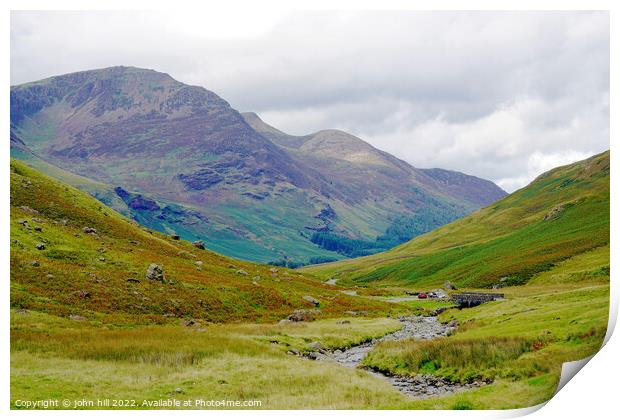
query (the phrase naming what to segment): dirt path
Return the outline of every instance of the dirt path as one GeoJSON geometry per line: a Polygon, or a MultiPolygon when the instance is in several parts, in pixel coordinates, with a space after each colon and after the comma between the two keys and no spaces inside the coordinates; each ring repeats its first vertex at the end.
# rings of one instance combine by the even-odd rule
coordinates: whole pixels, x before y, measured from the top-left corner
{"type": "MultiPolygon", "coordinates": [[[[454,328],[439,322],[436,317],[420,317],[402,317],[397,320],[403,324],[402,329],[370,342],[355,346],[345,350],[338,350],[320,353],[316,352],[310,354],[309,358],[316,360],[333,361],[350,368],[357,368],[366,355],[372,350],[377,343],[390,340],[398,341],[411,338],[427,340],[448,335],[454,328]]],[[[457,384],[432,375],[416,375],[415,377],[389,376],[373,370],[365,370],[371,375],[383,379],[409,397],[418,399],[444,395],[478,387],[486,384],[481,382],[474,382],[470,384],[457,384]]]]}

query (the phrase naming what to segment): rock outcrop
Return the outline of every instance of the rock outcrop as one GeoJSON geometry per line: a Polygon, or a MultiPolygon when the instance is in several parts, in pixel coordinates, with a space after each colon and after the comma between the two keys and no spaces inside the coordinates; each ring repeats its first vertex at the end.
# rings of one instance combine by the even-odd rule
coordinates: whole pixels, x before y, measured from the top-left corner
{"type": "Polygon", "coordinates": [[[149,280],[156,281],[163,283],[165,282],[164,274],[163,273],[163,269],[160,265],[153,263],[151,263],[147,269],[145,277],[149,280]]]}

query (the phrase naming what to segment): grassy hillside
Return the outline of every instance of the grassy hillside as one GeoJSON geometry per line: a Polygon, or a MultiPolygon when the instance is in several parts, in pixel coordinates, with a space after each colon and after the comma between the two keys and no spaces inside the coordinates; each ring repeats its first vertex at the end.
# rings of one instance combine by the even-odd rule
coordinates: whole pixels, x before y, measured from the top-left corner
{"type": "Polygon", "coordinates": [[[178,318],[193,318],[208,321],[259,320],[280,320],[295,309],[315,307],[301,297],[310,295],[318,299],[324,315],[337,314],[347,310],[383,311],[387,306],[379,302],[369,302],[339,293],[339,288],[329,287],[303,275],[256,264],[241,262],[195,247],[187,241],[178,241],[144,228],[116,213],[85,193],[53,180],[18,161],[11,162],[11,304],[13,308],[27,308],[61,316],[78,315],[107,322],[138,323],[166,323],[178,318]],[[153,263],[163,267],[165,282],[145,279],[147,268],[153,263]]]}
{"type": "MultiPolygon", "coordinates": [[[[143,403],[161,399],[261,401],[263,409],[327,408],[338,409],[388,408],[409,409],[501,409],[525,407],[546,402],[556,391],[562,363],[590,356],[599,348],[607,330],[609,300],[609,153],[547,173],[523,190],[465,220],[445,227],[395,250],[395,258],[374,267],[364,266],[366,277],[402,260],[412,260],[409,270],[398,266],[398,276],[361,283],[354,289],[360,296],[346,296],[340,283],[356,282],[358,271],[338,271],[339,285],[328,286],[307,274],[237,261],[142,228],[84,193],[45,176],[19,161],[11,163],[11,405],[17,409],[16,400],[68,399],[73,400],[124,399],[129,405],[102,408],[154,408],[143,403]],[[441,276],[414,270],[416,261],[437,263],[436,270],[455,275],[449,279],[462,285],[483,284],[484,273],[506,270],[517,260],[530,269],[525,285],[513,280],[502,289],[506,299],[463,310],[452,308],[439,315],[442,322],[456,321],[458,326],[453,335],[428,341],[411,340],[378,343],[362,362],[367,367],[392,374],[412,376],[422,372],[458,382],[489,380],[492,384],[454,394],[413,401],[386,382],[360,369],[352,369],[330,362],[312,361],[290,355],[289,351],[309,352],[317,342],[329,349],[342,349],[400,329],[400,323],[385,314],[417,313],[450,304],[433,300],[389,303],[390,284],[399,289],[438,284],[441,276]],[[319,299],[320,319],[312,322],[274,323],[297,308],[314,308],[303,296],[319,299]],[[163,266],[165,282],[144,278],[151,262],[163,266]],[[440,259],[456,247],[468,258],[440,259]],[[459,280],[454,273],[472,269],[472,274],[459,280]],[[512,241],[513,250],[508,258],[503,240],[512,241]],[[529,244],[536,252],[514,245],[519,240],[529,244]],[[463,263],[477,255],[476,267],[463,263]]],[[[334,274],[334,265],[312,267],[325,275],[334,274]]],[[[368,263],[368,257],[352,263],[368,263]]]]}
{"type": "Polygon", "coordinates": [[[464,218],[442,227],[386,252],[357,259],[309,267],[303,270],[323,277],[336,277],[343,282],[368,283],[399,286],[440,286],[447,280],[461,287],[485,288],[496,284],[509,285],[524,284],[537,274],[548,270],[568,258],[609,244],[609,151],[583,161],[555,169],[540,176],[528,186],[495,203],[464,218]]]}

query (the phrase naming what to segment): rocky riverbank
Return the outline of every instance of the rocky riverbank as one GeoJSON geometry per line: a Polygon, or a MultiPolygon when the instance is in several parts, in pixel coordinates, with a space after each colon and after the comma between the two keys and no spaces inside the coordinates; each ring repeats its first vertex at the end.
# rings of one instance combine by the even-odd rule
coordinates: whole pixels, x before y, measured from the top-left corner
{"type": "MultiPolygon", "coordinates": [[[[315,351],[308,353],[306,357],[313,360],[330,361],[336,362],[350,368],[357,368],[366,355],[380,342],[391,340],[398,341],[412,338],[426,340],[447,336],[456,329],[456,325],[451,323],[447,324],[440,323],[436,317],[428,317],[418,316],[416,317],[402,317],[397,319],[404,326],[400,330],[377,339],[343,350],[328,351],[321,348],[319,343],[315,343],[315,351]]],[[[397,376],[391,376],[380,372],[366,369],[369,374],[387,381],[400,391],[412,398],[429,398],[457,392],[485,385],[485,382],[474,382],[467,384],[454,383],[442,378],[431,375],[417,375],[413,377],[397,376]]]]}

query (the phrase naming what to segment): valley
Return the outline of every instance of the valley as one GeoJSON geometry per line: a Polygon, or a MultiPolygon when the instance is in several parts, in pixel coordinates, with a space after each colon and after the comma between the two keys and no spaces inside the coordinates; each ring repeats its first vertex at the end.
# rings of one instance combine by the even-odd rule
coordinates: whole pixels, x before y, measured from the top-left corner
{"type": "MultiPolygon", "coordinates": [[[[583,358],[596,352],[605,337],[609,312],[609,157],[608,153],[550,171],[525,188],[481,210],[384,253],[296,270],[236,260],[143,226],[114,211],[96,199],[17,160],[11,162],[11,399],[14,409],[16,400],[123,398],[141,403],[170,399],[259,400],[263,409],[321,408],[326,409],[503,409],[527,407],[547,401],[556,390],[562,363],[583,358]],[[413,293],[442,289],[453,294],[447,284],[461,291],[499,291],[506,298],[467,309],[457,309],[449,299],[409,299],[413,293]]],[[[128,202],[146,205],[134,195],[128,202]]]]}
{"type": "Polygon", "coordinates": [[[6,184],[8,192],[6,363],[6,417],[260,416],[343,417],[390,416],[483,418],[529,416],[599,420],[614,412],[618,341],[613,337],[620,288],[613,286],[611,169],[614,99],[613,8],[519,7],[472,8],[416,7],[416,3],[294,6],[277,2],[124,3],[119,7],[34,7],[21,4],[6,10],[7,139],[6,184]]]}

